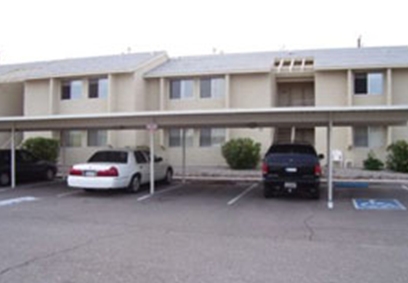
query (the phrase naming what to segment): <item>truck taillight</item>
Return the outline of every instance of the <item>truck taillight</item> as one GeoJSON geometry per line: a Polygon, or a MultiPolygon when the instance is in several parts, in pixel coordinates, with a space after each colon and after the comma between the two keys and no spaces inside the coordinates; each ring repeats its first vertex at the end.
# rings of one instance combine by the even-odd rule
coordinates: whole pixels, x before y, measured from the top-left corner
{"type": "Polygon", "coordinates": [[[263,174],[267,174],[269,170],[268,168],[268,164],[265,162],[263,162],[262,165],[262,172],[263,174]]]}
{"type": "Polygon", "coordinates": [[[314,173],[316,176],[321,176],[322,172],[321,166],[318,164],[316,166],[315,164],[314,173]]]}
{"type": "Polygon", "coordinates": [[[77,176],[81,176],[82,175],[82,171],[78,169],[75,169],[72,167],[69,172],[69,175],[77,176]]]}
{"type": "Polygon", "coordinates": [[[119,176],[119,173],[116,167],[110,167],[110,168],[106,170],[102,170],[97,172],[97,176],[102,177],[115,177],[119,176]]]}

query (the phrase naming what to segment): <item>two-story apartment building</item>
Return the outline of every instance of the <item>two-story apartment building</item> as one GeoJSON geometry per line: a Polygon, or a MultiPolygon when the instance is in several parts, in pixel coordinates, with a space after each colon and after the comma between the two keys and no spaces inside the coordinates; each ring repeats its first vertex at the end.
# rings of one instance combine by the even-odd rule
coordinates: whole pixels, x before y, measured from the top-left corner
{"type": "MultiPolygon", "coordinates": [[[[376,47],[372,48],[358,48],[205,55],[192,57],[170,58],[164,53],[143,53],[14,65],[0,66],[0,116],[20,115],[24,116],[145,111],[180,111],[202,109],[292,107],[313,106],[318,107],[333,106],[408,105],[408,47],[376,47]]],[[[228,139],[239,137],[250,137],[261,143],[263,153],[273,141],[303,140],[313,143],[321,153],[326,151],[326,128],[259,128],[251,129],[197,128],[186,130],[187,164],[196,165],[225,165],[219,146],[228,139]]],[[[371,149],[380,157],[384,159],[387,145],[396,140],[408,138],[408,128],[404,127],[360,127],[334,128],[333,147],[342,153],[345,164],[359,166],[371,149]]],[[[116,147],[147,145],[147,133],[143,131],[109,131],[101,129],[89,131],[66,131],[61,137],[59,133],[26,133],[25,137],[41,134],[60,138],[68,164],[83,161],[96,149],[109,145],[116,147]]],[[[181,163],[181,128],[157,132],[157,149],[174,164],[181,163]]],[[[3,145],[7,147],[7,137],[3,134],[0,139],[3,145]]]]}

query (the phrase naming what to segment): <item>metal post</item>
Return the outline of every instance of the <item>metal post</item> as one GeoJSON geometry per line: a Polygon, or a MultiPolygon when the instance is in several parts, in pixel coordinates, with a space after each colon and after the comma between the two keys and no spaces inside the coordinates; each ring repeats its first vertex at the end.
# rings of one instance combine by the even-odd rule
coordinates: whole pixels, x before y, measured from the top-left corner
{"type": "Polygon", "coordinates": [[[329,209],[333,209],[334,204],[333,203],[333,168],[331,151],[332,145],[332,128],[333,124],[331,114],[329,118],[329,123],[327,129],[327,153],[328,173],[327,185],[328,187],[328,207],[329,209]]]}
{"type": "Polygon", "coordinates": [[[295,141],[296,129],[295,127],[291,127],[291,143],[293,143],[295,141]]]}
{"type": "Polygon", "coordinates": [[[150,130],[149,128],[150,140],[150,194],[154,194],[155,189],[154,174],[154,130],[152,127],[150,130]]]}
{"type": "Polygon", "coordinates": [[[186,181],[186,177],[185,179],[186,173],[185,175],[186,167],[186,131],[183,127],[182,132],[182,183],[185,183],[186,181]]]}
{"type": "Polygon", "coordinates": [[[15,153],[15,132],[14,125],[11,130],[11,188],[15,188],[16,186],[16,172],[15,153]]]}

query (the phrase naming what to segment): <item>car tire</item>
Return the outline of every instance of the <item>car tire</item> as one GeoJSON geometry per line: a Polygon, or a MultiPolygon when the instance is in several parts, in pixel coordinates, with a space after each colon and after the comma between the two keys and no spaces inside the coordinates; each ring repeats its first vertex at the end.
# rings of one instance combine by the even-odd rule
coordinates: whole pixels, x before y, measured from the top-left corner
{"type": "Polygon", "coordinates": [[[274,190],[268,187],[264,186],[263,193],[264,197],[268,199],[271,198],[272,198],[277,196],[277,192],[274,190]]]}
{"type": "Polygon", "coordinates": [[[166,172],[165,178],[164,181],[166,184],[171,184],[173,179],[173,170],[170,168],[168,168],[166,172]]]}
{"type": "Polygon", "coordinates": [[[8,173],[2,172],[4,173],[0,173],[0,186],[6,186],[10,184],[10,177],[8,173]]]}
{"type": "Polygon", "coordinates": [[[93,193],[97,191],[98,190],[92,189],[82,189],[87,193],[93,193]]]}
{"type": "Polygon", "coordinates": [[[127,189],[128,192],[131,193],[135,193],[139,191],[141,187],[140,175],[136,175],[134,176],[133,176],[131,180],[127,189]]]}
{"type": "Polygon", "coordinates": [[[318,200],[320,199],[320,190],[318,190],[310,192],[311,198],[311,199],[318,200]]]}
{"type": "Polygon", "coordinates": [[[55,173],[53,169],[49,168],[45,171],[44,176],[46,181],[50,181],[54,180],[55,176],[55,173]]]}

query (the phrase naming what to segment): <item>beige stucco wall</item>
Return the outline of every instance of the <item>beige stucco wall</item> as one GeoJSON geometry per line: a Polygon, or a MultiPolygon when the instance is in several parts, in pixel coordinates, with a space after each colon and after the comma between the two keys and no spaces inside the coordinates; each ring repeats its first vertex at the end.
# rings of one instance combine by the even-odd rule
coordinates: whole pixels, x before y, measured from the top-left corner
{"type": "MultiPolygon", "coordinates": [[[[330,72],[316,72],[315,77],[315,103],[316,107],[335,106],[347,106],[347,71],[332,71],[330,72]]],[[[352,154],[349,142],[349,128],[343,128],[334,128],[333,131],[332,148],[337,149],[342,151],[344,156],[344,160],[352,158],[352,154]]],[[[319,126],[315,131],[315,144],[317,152],[325,154],[325,159],[321,162],[326,163],[327,151],[327,129],[319,126]]]]}
{"type": "MultiPolygon", "coordinates": [[[[408,105],[408,69],[394,69],[392,72],[393,83],[392,84],[392,104],[397,105],[408,105]]],[[[391,133],[391,137],[392,141],[403,140],[408,140],[408,127],[392,127],[391,133]]]]}
{"type": "MultiPolygon", "coordinates": [[[[10,83],[6,84],[0,84],[0,117],[13,116],[23,116],[23,109],[24,99],[23,95],[24,91],[24,85],[20,83],[10,83]]],[[[6,133],[0,133],[0,148],[5,147],[9,147],[10,134],[6,133]]],[[[20,135],[16,135],[16,142],[18,145],[21,141],[20,135]]]]}

